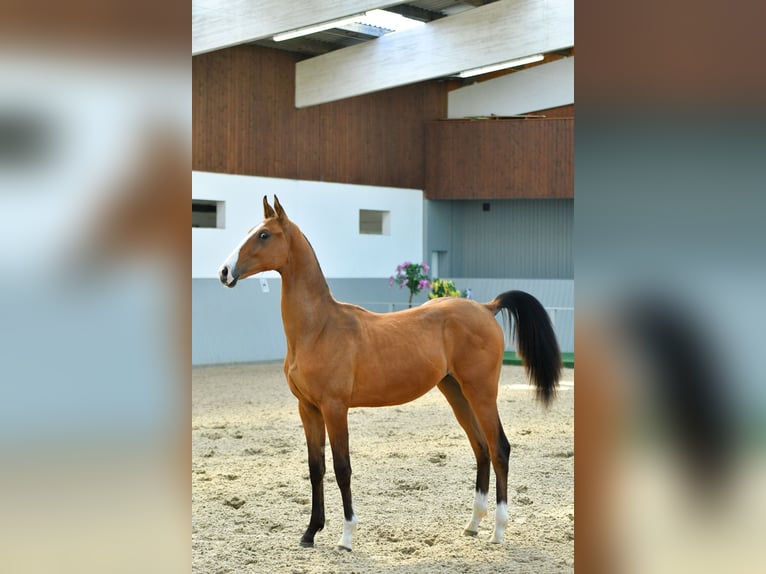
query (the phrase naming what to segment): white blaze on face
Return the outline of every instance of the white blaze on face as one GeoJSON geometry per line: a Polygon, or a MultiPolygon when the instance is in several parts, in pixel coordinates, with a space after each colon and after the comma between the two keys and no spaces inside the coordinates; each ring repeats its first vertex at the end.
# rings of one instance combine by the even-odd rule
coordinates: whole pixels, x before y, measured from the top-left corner
{"type": "Polygon", "coordinates": [[[227,269],[226,282],[227,284],[231,284],[234,280],[233,271],[236,267],[238,263],[239,254],[244,245],[261,230],[263,226],[263,222],[255,227],[249,232],[237,247],[235,247],[219,269],[219,278],[225,267],[227,269]]]}

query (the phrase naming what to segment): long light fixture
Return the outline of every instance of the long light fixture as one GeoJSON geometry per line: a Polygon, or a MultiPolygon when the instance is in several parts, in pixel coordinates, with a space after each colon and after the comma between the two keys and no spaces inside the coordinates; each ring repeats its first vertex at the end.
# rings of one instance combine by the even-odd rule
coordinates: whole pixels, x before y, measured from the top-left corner
{"type": "Polygon", "coordinates": [[[487,66],[472,69],[460,72],[457,76],[463,78],[465,78],[513,67],[519,66],[540,61],[544,59],[544,55],[540,54],[530,56],[487,66]]]}
{"type": "Polygon", "coordinates": [[[295,38],[334,28],[341,28],[346,25],[353,23],[358,23],[388,30],[396,31],[406,29],[424,24],[425,23],[383,10],[376,9],[345,18],[334,20],[319,24],[296,29],[274,35],[272,39],[277,42],[295,38]]]}
{"type": "Polygon", "coordinates": [[[305,27],[292,30],[274,35],[272,39],[276,42],[284,41],[302,36],[311,34],[329,29],[339,27],[356,21],[366,14],[362,13],[349,17],[330,21],[323,23],[305,27]]]}

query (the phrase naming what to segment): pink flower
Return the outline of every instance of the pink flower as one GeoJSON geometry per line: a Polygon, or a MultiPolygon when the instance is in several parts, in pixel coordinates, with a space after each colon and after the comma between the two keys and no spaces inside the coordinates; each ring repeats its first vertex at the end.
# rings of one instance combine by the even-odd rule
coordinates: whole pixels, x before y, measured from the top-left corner
{"type": "Polygon", "coordinates": [[[392,275],[389,279],[389,287],[391,288],[393,285],[394,281],[394,277],[392,275]]]}

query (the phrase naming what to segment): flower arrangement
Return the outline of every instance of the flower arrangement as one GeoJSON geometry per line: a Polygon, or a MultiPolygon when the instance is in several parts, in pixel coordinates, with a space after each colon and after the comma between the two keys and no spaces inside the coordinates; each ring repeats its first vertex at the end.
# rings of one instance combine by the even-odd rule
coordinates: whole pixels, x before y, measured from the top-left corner
{"type": "Polygon", "coordinates": [[[389,277],[389,288],[396,284],[401,288],[407,287],[409,291],[409,298],[408,305],[412,308],[412,298],[422,290],[430,288],[430,279],[428,275],[430,268],[425,262],[419,263],[413,263],[406,261],[396,267],[396,275],[389,277]]]}

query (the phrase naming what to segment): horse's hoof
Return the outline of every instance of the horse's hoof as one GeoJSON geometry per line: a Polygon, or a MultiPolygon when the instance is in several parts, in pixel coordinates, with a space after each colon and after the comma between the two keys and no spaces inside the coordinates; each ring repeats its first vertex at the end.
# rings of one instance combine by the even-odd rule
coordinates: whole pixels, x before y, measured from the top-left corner
{"type": "Polygon", "coordinates": [[[300,546],[306,548],[314,548],[314,542],[301,540],[300,542],[300,546]]]}
{"type": "Polygon", "coordinates": [[[478,535],[478,533],[479,532],[466,529],[465,531],[464,529],[464,535],[466,536],[477,537],[478,535]]]}
{"type": "Polygon", "coordinates": [[[339,545],[336,547],[336,551],[343,552],[350,552],[352,551],[351,548],[348,548],[344,546],[339,545]]]}

